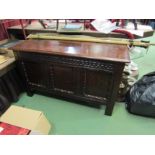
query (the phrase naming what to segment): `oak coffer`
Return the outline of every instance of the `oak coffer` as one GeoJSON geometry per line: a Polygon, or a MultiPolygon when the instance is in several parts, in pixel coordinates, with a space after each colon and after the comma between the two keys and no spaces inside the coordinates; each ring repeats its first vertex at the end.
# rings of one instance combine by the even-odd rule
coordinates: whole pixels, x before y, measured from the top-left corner
{"type": "Polygon", "coordinates": [[[21,42],[15,46],[11,48],[14,52],[19,69],[25,83],[27,93],[30,97],[35,92],[56,97],[73,100],[77,101],[78,103],[87,105],[95,107],[99,107],[102,105],[106,105],[105,115],[111,115],[114,105],[117,94],[122,73],[125,63],[129,63],[129,57],[128,48],[123,45],[105,44],[99,43],[81,42],[75,41],[41,40],[26,40],[21,42]]]}

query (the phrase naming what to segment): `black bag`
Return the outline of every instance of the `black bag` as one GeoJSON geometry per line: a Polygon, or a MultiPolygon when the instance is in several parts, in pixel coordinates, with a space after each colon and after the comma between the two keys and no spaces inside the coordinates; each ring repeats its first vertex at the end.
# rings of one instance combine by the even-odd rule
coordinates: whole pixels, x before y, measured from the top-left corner
{"type": "Polygon", "coordinates": [[[126,107],[129,112],[135,114],[146,116],[155,117],[155,72],[151,72],[151,73],[145,75],[133,85],[127,93],[125,98],[126,102],[126,107]]]}
{"type": "Polygon", "coordinates": [[[0,115],[4,113],[8,108],[10,105],[8,101],[5,97],[0,94],[0,115]]]}

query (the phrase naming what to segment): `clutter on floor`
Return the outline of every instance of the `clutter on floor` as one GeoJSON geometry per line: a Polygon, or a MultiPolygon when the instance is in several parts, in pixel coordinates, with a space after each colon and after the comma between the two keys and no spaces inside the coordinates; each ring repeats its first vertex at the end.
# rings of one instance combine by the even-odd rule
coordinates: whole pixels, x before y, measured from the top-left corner
{"type": "Polygon", "coordinates": [[[26,134],[33,135],[46,135],[50,132],[51,128],[51,124],[47,119],[44,114],[40,111],[30,109],[18,106],[12,105],[7,110],[0,118],[0,135],[2,134],[6,134],[6,133],[11,135],[15,134],[13,135],[28,135],[26,134]]]}
{"type": "Polygon", "coordinates": [[[13,102],[17,102],[20,96],[20,95],[24,90],[24,84],[23,84],[21,79],[16,68],[15,69],[15,64],[13,63],[9,65],[1,70],[0,71],[1,75],[0,73],[0,114],[4,113],[7,109],[12,103],[13,102]]]}
{"type": "Polygon", "coordinates": [[[138,70],[137,65],[134,65],[134,67],[130,67],[132,66],[132,60],[131,63],[125,65],[125,68],[124,68],[120,84],[118,93],[118,97],[117,100],[119,101],[123,101],[125,100],[125,96],[127,92],[136,81],[137,81],[138,77],[138,70]]]}
{"type": "Polygon", "coordinates": [[[128,91],[125,99],[126,101],[126,106],[128,111],[134,114],[146,116],[155,117],[155,72],[153,72],[145,75],[132,86],[128,91]]]}

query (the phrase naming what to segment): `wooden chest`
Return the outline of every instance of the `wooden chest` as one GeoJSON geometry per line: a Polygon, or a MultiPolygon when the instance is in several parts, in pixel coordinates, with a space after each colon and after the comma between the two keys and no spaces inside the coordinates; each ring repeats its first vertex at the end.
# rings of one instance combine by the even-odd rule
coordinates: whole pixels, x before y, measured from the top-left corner
{"type": "Polygon", "coordinates": [[[96,43],[83,42],[69,41],[60,41],[52,40],[54,41],[44,40],[27,40],[22,42],[11,48],[14,52],[19,68],[24,80],[26,87],[27,94],[31,96],[34,92],[38,92],[47,95],[78,101],[82,104],[84,104],[95,107],[99,107],[102,105],[106,105],[105,115],[111,115],[114,105],[120,81],[122,73],[125,63],[129,62],[129,55],[127,47],[123,45],[116,45],[96,43]]]}

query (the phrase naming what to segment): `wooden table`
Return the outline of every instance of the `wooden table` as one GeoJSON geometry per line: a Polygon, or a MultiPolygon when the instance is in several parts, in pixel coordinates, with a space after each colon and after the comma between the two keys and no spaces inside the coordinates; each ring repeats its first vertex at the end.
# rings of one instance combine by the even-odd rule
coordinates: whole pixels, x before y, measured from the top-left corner
{"type": "Polygon", "coordinates": [[[26,88],[27,94],[31,96],[34,92],[38,92],[47,95],[78,101],[82,104],[84,104],[95,107],[99,107],[102,105],[106,105],[105,115],[111,115],[114,105],[123,69],[125,63],[129,62],[129,55],[127,47],[123,45],[117,45],[96,43],[82,42],[71,41],[41,40],[27,40],[22,42],[11,48],[14,52],[20,71],[26,84],[26,88]]]}

